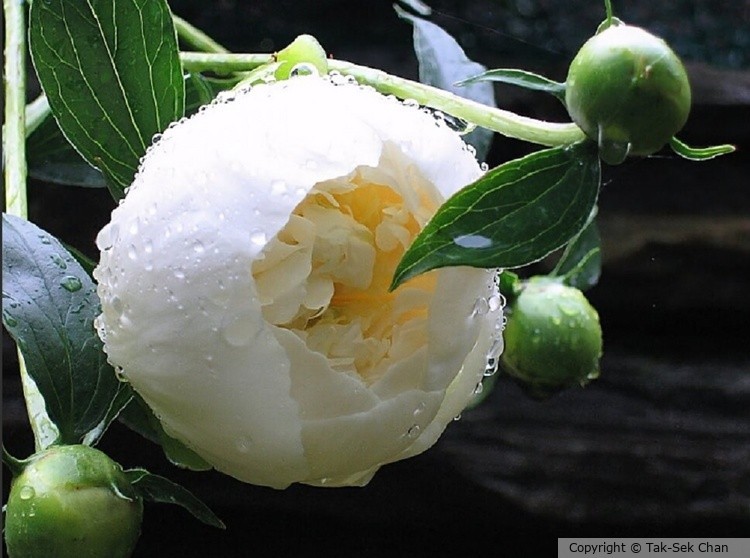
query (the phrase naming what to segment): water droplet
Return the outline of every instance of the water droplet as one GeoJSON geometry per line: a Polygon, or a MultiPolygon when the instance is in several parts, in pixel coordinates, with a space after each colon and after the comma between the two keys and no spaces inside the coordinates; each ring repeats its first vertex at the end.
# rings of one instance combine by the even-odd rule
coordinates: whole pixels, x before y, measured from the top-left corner
{"type": "Polygon", "coordinates": [[[240,453],[248,453],[252,445],[252,441],[250,437],[242,436],[235,441],[235,445],[237,449],[240,453]]]}
{"type": "Polygon", "coordinates": [[[462,416],[463,415],[459,414],[453,418],[453,421],[457,421],[461,420],[462,416]]]}
{"type": "Polygon", "coordinates": [[[174,270],[173,274],[175,278],[179,280],[183,280],[185,279],[185,275],[184,271],[180,268],[174,270]]]}
{"type": "Polygon", "coordinates": [[[197,254],[201,254],[205,251],[205,247],[204,246],[200,240],[196,240],[193,244],[193,251],[197,254]]]}
{"type": "Polygon", "coordinates": [[[497,359],[489,358],[485,370],[483,374],[484,377],[488,377],[492,376],[497,373],[499,362],[497,359]]]}
{"type": "Polygon", "coordinates": [[[7,310],[3,310],[3,320],[7,326],[8,327],[14,327],[19,324],[18,323],[16,319],[7,312],[7,310]]]}
{"type": "Polygon", "coordinates": [[[252,232],[250,237],[250,241],[254,244],[258,246],[264,246],[267,242],[267,235],[263,231],[257,230],[252,232]]]}
{"type": "Polygon", "coordinates": [[[20,488],[19,497],[22,500],[29,500],[35,496],[35,491],[33,487],[27,485],[20,488]]]}
{"type": "Polygon", "coordinates": [[[491,296],[488,300],[488,306],[490,311],[494,312],[505,306],[506,302],[504,296],[499,294],[496,294],[491,296]]]}
{"type": "Polygon", "coordinates": [[[128,248],[127,252],[129,259],[136,261],[138,256],[137,254],[137,250],[135,246],[136,245],[131,244],[128,248]]]}
{"type": "MultiPolygon", "coordinates": [[[[563,314],[569,317],[576,317],[578,313],[578,309],[576,305],[569,303],[563,299],[558,301],[558,307],[563,314]]],[[[575,325],[573,321],[570,321],[571,325],[575,325]]]]}
{"type": "Polygon", "coordinates": [[[51,240],[48,236],[40,235],[39,238],[40,242],[43,244],[47,245],[51,244],[51,240]]]}
{"type": "Polygon", "coordinates": [[[230,345],[237,347],[247,345],[251,339],[258,331],[257,324],[250,320],[245,318],[237,318],[224,328],[222,332],[225,341],[230,345]]]}
{"type": "Polygon", "coordinates": [[[474,393],[473,391],[474,395],[478,395],[482,393],[484,388],[484,387],[481,381],[475,386],[474,393]]]}
{"type": "Polygon", "coordinates": [[[419,436],[421,429],[419,425],[415,424],[408,429],[406,433],[406,437],[410,439],[415,439],[419,436]]]}
{"type": "Polygon", "coordinates": [[[301,62],[292,67],[290,71],[290,76],[298,76],[319,75],[319,72],[316,66],[310,63],[306,62],[301,62]]]}
{"type": "Polygon", "coordinates": [[[625,141],[618,142],[606,137],[606,132],[600,125],[598,139],[599,155],[602,160],[608,164],[613,165],[617,165],[621,163],[626,159],[632,148],[632,144],[625,141]]]}
{"type": "Polygon", "coordinates": [[[499,336],[494,337],[493,341],[488,351],[487,356],[488,359],[496,359],[502,354],[504,347],[504,342],[502,336],[498,335],[499,336]]]}
{"type": "Polygon", "coordinates": [[[483,316],[487,314],[490,309],[490,305],[487,299],[480,297],[476,299],[474,306],[472,310],[471,317],[479,316],[483,316]]]}
{"type": "Polygon", "coordinates": [[[51,257],[52,261],[59,267],[64,270],[65,269],[67,269],[67,265],[63,258],[60,255],[56,254],[52,254],[51,257]]]}
{"type": "Polygon", "coordinates": [[[426,407],[426,403],[424,402],[420,402],[413,412],[414,417],[416,418],[422,414],[425,411],[426,407]]]}
{"type": "Polygon", "coordinates": [[[61,280],[60,285],[65,289],[70,292],[76,292],[82,288],[82,284],[81,280],[77,277],[73,276],[67,276],[61,280]]]}
{"type": "Polygon", "coordinates": [[[459,247],[471,249],[480,249],[490,247],[492,244],[492,240],[486,237],[478,235],[461,235],[454,238],[453,241],[459,247]]]}

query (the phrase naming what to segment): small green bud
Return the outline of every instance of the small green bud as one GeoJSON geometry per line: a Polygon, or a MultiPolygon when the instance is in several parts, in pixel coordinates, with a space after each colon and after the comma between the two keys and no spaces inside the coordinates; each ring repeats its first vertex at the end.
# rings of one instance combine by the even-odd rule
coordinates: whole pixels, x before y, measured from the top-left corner
{"type": "Polygon", "coordinates": [[[26,463],[23,472],[13,479],[6,509],[5,537],[9,558],[126,558],[131,555],[139,537],[143,510],[142,500],[125,476],[120,466],[99,450],[83,445],[53,446],[34,455],[26,463]]]}
{"type": "Polygon", "coordinates": [[[687,74],[679,58],[663,40],[637,27],[617,23],[597,33],[584,44],[570,65],[566,85],[565,102],[571,118],[591,139],[599,143],[601,159],[610,164],[619,164],[628,156],[646,156],[658,151],[684,126],[690,110],[691,92],[687,74]]]}
{"type": "Polygon", "coordinates": [[[602,332],[597,313],[580,290],[564,285],[557,281],[545,278],[536,278],[528,281],[517,298],[511,302],[508,320],[504,333],[505,347],[502,357],[503,368],[510,375],[523,383],[535,396],[547,396],[559,390],[575,385],[584,385],[599,375],[599,362],[602,352],[602,332]]]}

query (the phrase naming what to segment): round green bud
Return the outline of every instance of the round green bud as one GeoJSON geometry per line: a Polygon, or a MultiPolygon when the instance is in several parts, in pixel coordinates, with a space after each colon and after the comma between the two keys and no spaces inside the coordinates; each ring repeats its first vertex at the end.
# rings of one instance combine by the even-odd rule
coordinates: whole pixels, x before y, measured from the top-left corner
{"type": "Polygon", "coordinates": [[[26,464],[23,472],[13,479],[6,509],[5,537],[9,558],[125,558],[131,555],[139,537],[143,510],[142,500],[125,476],[120,466],[99,450],[83,445],[53,446],[34,455],[26,464]]]}
{"type": "Polygon", "coordinates": [[[516,299],[510,303],[508,321],[504,333],[505,347],[502,357],[503,368],[510,375],[523,383],[533,395],[544,396],[574,385],[584,385],[599,375],[599,362],[602,352],[602,332],[598,315],[580,290],[562,284],[557,281],[544,278],[536,278],[528,281],[516,299]]]}
{"type": "Polygon", "coordinates": [[[679,58],[663,40],[637,27],[622,24],[611,26],[596,34],[584,44],[570,65],[566,85],[565,103],[571,118],[591,139],[599,143],[601,159],[610,164],[619,164],[628,156],[646,156],[658,151],[684,126],[690,110],[691,92],[687,74],[679,58]]]}

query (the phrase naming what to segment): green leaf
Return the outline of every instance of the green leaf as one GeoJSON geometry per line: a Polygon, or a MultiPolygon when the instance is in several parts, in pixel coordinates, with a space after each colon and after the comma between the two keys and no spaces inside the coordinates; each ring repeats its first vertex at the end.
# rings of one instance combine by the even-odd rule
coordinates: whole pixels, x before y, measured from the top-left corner
{"type": "Polygon", "coordinates": [[[100,310],[96,287],[86,272],[55,238],[26,220],[3,214],[3,324],[16,342],[24,358],[27,371],[44,399],[47,413],[59,430],[59,439],[51,442],[70,444],[85,443],[93,445],[131,397],[130,388],[118,380],[106,357],[93,323],[100,310]]]}
{"type": "MultiPolygon", "coordinates": [[[[437,25],[408,13],[395,4],[394,8],[400,17],[410,22],[413,26],[414,49],[419,65],[419,81],[491,107],[496,107],[493,86],[489,83],[478,83],[465,87],[457,87],[455,83],[467,77],[485,71],[486,67],[469,59],[455,39],[437,25]]],[[[463,138],[476,149],[477,159],[482,160],[487,156],[494,132],[480,127],[463,138]]]]}
{"type": "Polygon", "coordinates": [[[205,524],[222,529],[226,528],[225,524],[200,500],[185,488],[163,477],[152,474],[144,469],[131,469],[123,472],[136,490],[140,492],[143,498],[148,501],[173,504],[183,507],[196,518],[205,524]]]}
{"type": "Polygon", "coordinates": [[[145,402],[136,394],[128,405],[122,412],[119,418],[125,425],[144,437],[161,446],[168,460],[176,466],[196,471],[207,471],[213,467],[197,454],[178,440],[169,436],[164,430],[159,421],[145,402]]]}
{"type": "Polygon", "coordinates": [[[184,108],[184,87],[175,32],[166,0],[130,0],[122,2],[107,0],[88,0],[84,2],[70,2],[63,0],[46,0],[32,2],[29,18],[30,49],[37,74],[61,130],[85,160],[103,172],[115,197],[120,198],[132,180],[139,162],[154,135],[182,116],[184,108]]]}
{"type": "Polygon", "coordinates": [[[568,243],[559,261],[550,275],[554,277],[559,277],[568,285],[584,291],[596,285],[601,274],[601,256],[600,237],[594,217],[597,209],[595,209],[589,222],[575,238],[568,243]]]}
{"type": "Polygon", "coordinates": [[[674,152],[684,158],[695,161],[703,161],[734,152],[737,148],[733,145],[729,144],[718,145],[702,148],[691,147],[675,137],[671,137],[670,146],[674,152]]]}
{"type": "Polygon", "coordinates": [[[26,144],[27,160],[30,176],[39,180],[57,184],[87,187],[106,187],[106,181],[100,171],[88,164],[65,138],[55,120],[50,113],[32,133],[27,137],[26,144]]]}
{"type": "Polygon", "coordinates": [[[553,81],[541,75],[518,69],[493,69],[468,78],[456,83],[457,86],[461,87],[480,82],[498,82],[517,86],[532,90],[545,92],[553,95],[564,104],[565,100],[565,84],[553,81]]]}
{"type": "Polygon", "coordinates": [[[395,288],[408,279],[430,270],[442,267],[463,265],[487,268],[510,268],[525,265],[537,260],[565,244],[586,225],[597,198],[600,180],[600,163],[593,144],[588,141],[568,146],[539,151],[492,169],[475,182],[456,193],[441,206],[404,255],[396,270],[391,288],[395,288]]]}

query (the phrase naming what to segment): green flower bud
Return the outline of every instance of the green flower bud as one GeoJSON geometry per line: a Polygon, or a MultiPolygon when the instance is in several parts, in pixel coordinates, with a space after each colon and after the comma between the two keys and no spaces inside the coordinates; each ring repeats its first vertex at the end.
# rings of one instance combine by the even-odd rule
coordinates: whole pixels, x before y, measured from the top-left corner
{"type": "Polygon", "coordinates": [[[571,118],[591,138],[599,143],[601,159],[610,164],[619,164],[629,155],[642,156],[649,155],[659,150],[684,126],[690,110],[691,92],[686,72],[679,58],[663,40],[637,27],[620,24],[611,26],[596,34],[584,44],[570,65],[566,86],[565,102],[571,118]]]}
{"type": "Polygon", "coordinates": [[[546,278],[535,278],[527,282],[519,295],[510,305],[510,313],[504,334],[505,348],[502,357],[503,366],[507,373],[521,382],[536,396],[547,396],[557,391],[577,384],[584,385],[599,375],[599,359],[602,353],[602,332],[597,312],[589,303],[581,291],[546,278]]]}
{"type": "Polygon", "coordinates": [[[130,556],[139,537],[143,508],[142,500],[126,478],[120,466],[99,450],[83,445],[69,446],[53,446],[34,455],[25,465],[23,472],[13,479],[6,509],[5,538],[10,558],[125,558],[130,556]]]}

